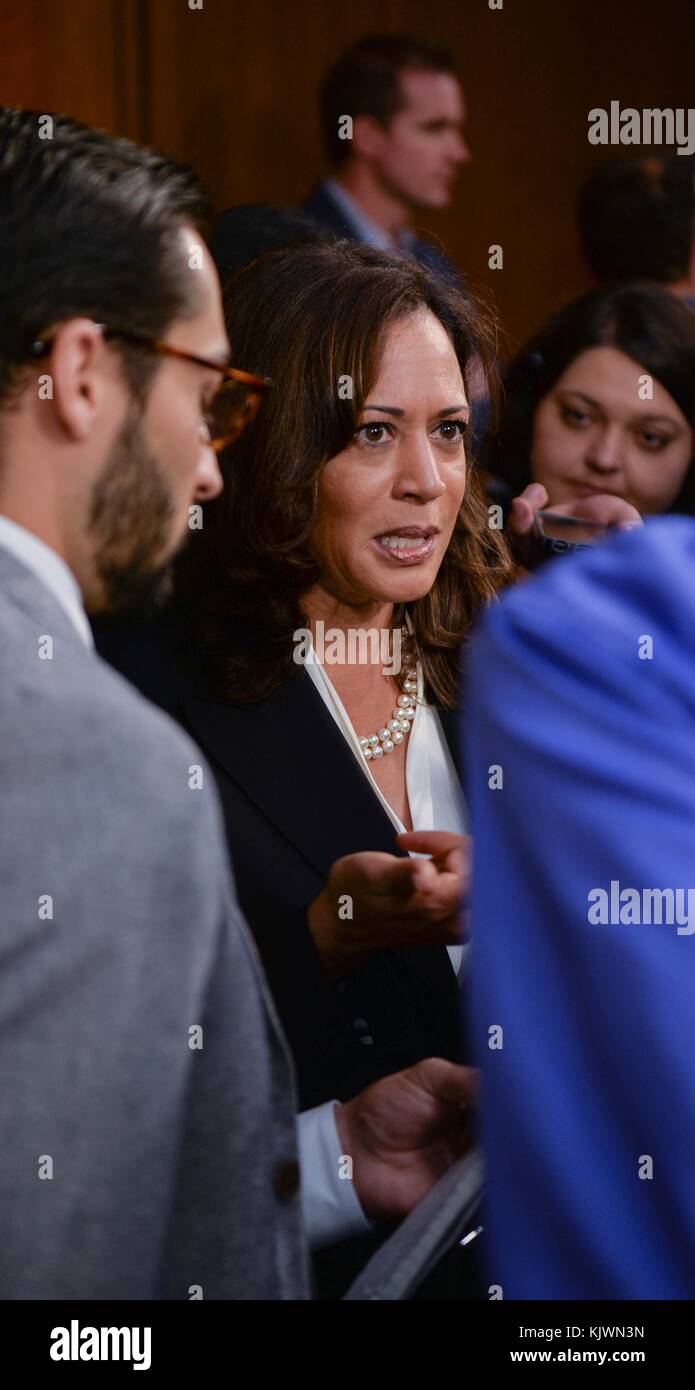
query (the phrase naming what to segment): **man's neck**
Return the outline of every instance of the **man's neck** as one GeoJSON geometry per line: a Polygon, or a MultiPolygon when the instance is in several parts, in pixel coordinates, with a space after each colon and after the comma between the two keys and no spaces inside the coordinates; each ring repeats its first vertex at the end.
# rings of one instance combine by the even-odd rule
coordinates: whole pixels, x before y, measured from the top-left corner
{"type": "Polygon", "coordinates": [[[368,218],[387,233],[396,242],[399,231],[408,223],[409,211],[405,204],[378,184],[369,169],[357,160],[353,160],[335,176],[335,180],[360,207],[368,218]]]}
{"type": "Polygon", "coordinates": [[[48,509],[33,507],[23,503],[22,499],[14,496],[7,490],[0,493],[0,515],[29,532],[58,554],[65,563],[69,564],[57,523],[48,509]]]}
{"type": "Polygon", "coordinates": [[[65,518],[66,511],[74,516],[80,501],[72,493],[68,500],[69,505],[61,510],[57,481],[61,472],[57,467],[52,471],[44,467],[37,452],[27,451],[5,460],[6,468],[0,493],[0,515],[25,530],[55,553],[71,572],[82,591],[82,578],[75,562],[76,553],[70,542],[70,520],[65,518]]]}

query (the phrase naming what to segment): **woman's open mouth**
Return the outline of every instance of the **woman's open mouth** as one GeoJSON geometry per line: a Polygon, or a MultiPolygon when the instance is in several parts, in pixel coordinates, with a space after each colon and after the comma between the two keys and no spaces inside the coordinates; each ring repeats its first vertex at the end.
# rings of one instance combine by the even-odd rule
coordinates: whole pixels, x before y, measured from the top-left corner
{"type": "Polygon", "coordinates": [[[434,528],[421,528],[409,527],[401,530],[382,534],[373,539],[381,555],[391,562],[400,565],[412,565],[420,563],[430,557],[434,550],[438,531],[434,528]]]}

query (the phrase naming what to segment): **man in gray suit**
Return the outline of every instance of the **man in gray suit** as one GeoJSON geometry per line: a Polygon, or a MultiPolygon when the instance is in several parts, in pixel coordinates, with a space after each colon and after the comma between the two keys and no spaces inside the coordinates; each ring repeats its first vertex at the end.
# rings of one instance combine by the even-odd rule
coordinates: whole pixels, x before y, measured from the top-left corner
{"type": "Polygon", "coordinates": [[[171,560],[186,533],[191,501],[216,495],[222,483],[204,418],[225,374],[229,351],[216,276],[201,236],[204,208],[195,178],[170,161],[66,119],[4,109],[0,111],[0,737],[2,923],[0,927],[0,1298],[166,1298],[301,1299],[310,1296],[305,1225],[317,1241],[351,1233],[372,1217],[398,1217],[414,1206],[464,1143],[460,1112],[469,1095],[466,1071],[437,1060],[388,1079],[337,1110],[300,1117],[299,1154],[306,1159],[301,1185],[292,1073],[264,981],[234,898],[212,776],[196,746],[94,654],[84,610],[117,611],[140,595],[166,592],[171,560]],[[340,1152],[352,1159],[354,1182],[338,1182],[340,1152]]]}

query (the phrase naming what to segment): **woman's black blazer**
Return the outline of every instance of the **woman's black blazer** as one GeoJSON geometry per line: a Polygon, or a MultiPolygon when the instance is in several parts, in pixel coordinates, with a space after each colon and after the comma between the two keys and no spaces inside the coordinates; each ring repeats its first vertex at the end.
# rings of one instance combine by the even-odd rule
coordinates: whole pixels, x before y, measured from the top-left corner
{"type": "MultiPolygon", "coordinates": [[[[461,1057],[458,985],[445,947],[437,945],[379,951],[336,985],[327,982],[307,924],[306,910],[321,889],[335,860],[364,849],[398,854],[394,828],[306,671],[302,668],[269,698],[249,706],[232,705],[212,696],[182,661],[175,619],[153,623],[99,623],[95,628],[98,651],[130,680],[181,723],[204,752],[217,777],[240,904],[254,935],[295,1062],[301,1109],[332,1099],[346,1100],[376,1079],[433,1055],[457,1060],[461,1057]]],[[[438,712],[455,765],[459,768],[458,721],[454,713],[438,712]]]]}

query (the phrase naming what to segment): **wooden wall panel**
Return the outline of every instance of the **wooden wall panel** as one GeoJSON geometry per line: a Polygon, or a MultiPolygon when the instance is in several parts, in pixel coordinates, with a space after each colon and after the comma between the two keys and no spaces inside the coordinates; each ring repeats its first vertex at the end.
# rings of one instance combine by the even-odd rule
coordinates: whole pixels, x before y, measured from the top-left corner
{"type": "Polygon", "coordinates": [[[120,38],[121,14],[125,14],[131,0],[35,0],[0,0],[0,97],[3,103],[35,108],[42,112],[61,110],[90,123],[112,129],[122,124],[125,113],[117,91],[118,55],[123,53],[120,38]]]}
{"type": "Polygon", "coordinates": [[[555,308],[588,285],[573,231],[577,182],[591,166],[611,152],[587,144],[587,111],[616,99],[631,106],[694,106],[695,0],[569,0],[505,0],[502,11],[491,11],[485,0],[381,0],[377,15],[372,0],[242,0],[203,0],[202,11],[177,0],[0,0],[0,92],[4,101],[61,110],[158,145],[197,167],[220,208],[239,201],[299,202],[322,170],[314,91],[322,70],[353,39],[371,30],[423,32],[447,40],[459,53],[470,113],[467,133],[475,160],[463,173],[451,209],[421,219],[421,224],[441,237],[457,264],[492,288],[513,343],[523,337],[555,308]],[[494,242],[504,247],[504,270],[489,271],[487,249],[494,242]]]}
{"type": "MultiPolygon", "coordinates": [[[[457,264],[493,289],[512,347],[559,305],[589,286],[576,243],[574,211],[577,184],[593,165],[612,152],[587,144],[587,113],[594,106],[607,106],[612,98],[633,106],[694,106],[695,0],[662,0],[657,13],[652,0],[506,0],[502,11],[492,11],[484,0],[389,0],[378,8],[381,30],[423,32],[446,39],[459,54],[470,112],[468,133],[475,160],[463,173],[450,211],[422,218],[422,225],[440,236],[457,264]],[[501,272],[488,269],[488,246],[501,243],[506,259],[501,272]]],[[[231,0],[205,0],[202,12],[165,0],[150,0],[151,48],[151,136],[199,168],[219,207],[249,199],[297,203],[322,170],[314,92],[320,73],[348,42],[375,27],[373,0],[351,0],[350,5],[255,0],[251,6],[231,0]]]]}

